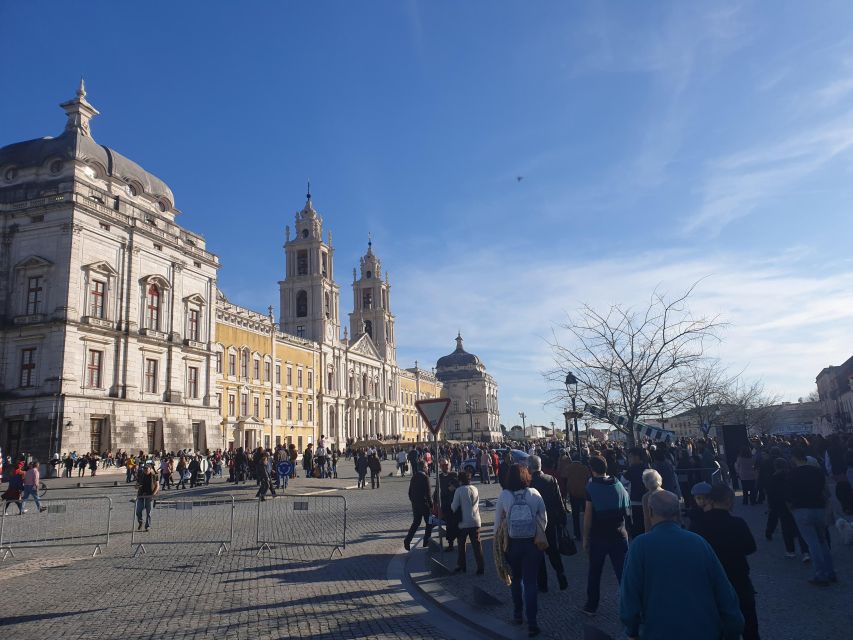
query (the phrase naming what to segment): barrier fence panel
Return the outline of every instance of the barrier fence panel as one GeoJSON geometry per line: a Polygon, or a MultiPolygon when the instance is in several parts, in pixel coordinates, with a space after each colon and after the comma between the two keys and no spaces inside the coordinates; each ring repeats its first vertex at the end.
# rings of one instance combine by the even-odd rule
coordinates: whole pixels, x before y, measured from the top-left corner
{"type": "Polygon", "coordinates": [[[346,546],[347,502],[345,496],[335,495],[326,496],[312,495],[281,495],[276,498],[258,502],[256,529],[256,539],[259,546],[257,555],[275,545],[307,545],[315,547],[331,547],[330,558],[337,552],[342,556],[346,546]]]}
{"type": "Polygon", "coordinates": [[[92,557],[103,552],[102,547],[109,544],[112,515],[112,499],[106,496],[41,499],[42,510],[38,509],[31,498],[24,505],[25,513],[20,514],[16,502],[3,502],[4,509],[0,524],[0,559],[5,560],[8,556],[15,557],[14,549],[74,546],[93,546],[92,557]]]}
{"type": "Polygon", "coordinates": [[[179,499],[162,499],[157,496],[153,498],[137,498],[133,500],[131,535],[131,545],[135,547],[133,557],[146,552],[146,546],[162,545],[170,548],[181,545],[217,545],[217,556],[229,550],[233,542],[235,501],[233,495],[179,499]],[[151,502],[150,528],[145,529],[146,517],[146,500],[151,502]],[[137,507],[141,507],[142,526],[138,524],[137,507]]]}

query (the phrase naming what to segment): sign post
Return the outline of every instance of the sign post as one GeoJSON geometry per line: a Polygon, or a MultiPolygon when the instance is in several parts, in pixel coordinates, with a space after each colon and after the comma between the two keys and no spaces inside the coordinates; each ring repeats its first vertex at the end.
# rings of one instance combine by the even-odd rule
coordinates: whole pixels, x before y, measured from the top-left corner
{"type": "MultiPolygon", "coordinates": [[[[434,503],[440,513],[440,496],[439,475],[438,452],[438,435],[449,408],[451,401],[449,398],[436,398],[415,401],[415,405],[417,410],[426,423],[433,436],[435,455],[433,459],[435,466],[435,480],[434,503]]],[[[439,525],[439,541],[441,544],[441,529],[439,525]]]]}

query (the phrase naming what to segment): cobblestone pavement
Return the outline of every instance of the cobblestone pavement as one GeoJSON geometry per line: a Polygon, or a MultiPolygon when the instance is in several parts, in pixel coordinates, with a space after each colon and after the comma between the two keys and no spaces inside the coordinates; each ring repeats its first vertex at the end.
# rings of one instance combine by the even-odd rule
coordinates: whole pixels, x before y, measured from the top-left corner
{"type": "Polygon", "coordinates": [[[299,479],[292,483],[286,494],[313,493],[311,508],[325,502],[312,521],[293,507],[298,498],[268,500],[260,506],[266,510],[264,539],[312,544],[274,545],[257,556],[255,485],[234,486],[216,479],[211,487],[164,493],[163,501],[193,498],[193,508],[158,507],[153,510],[151,533],[134,533],[134,540],[146,541],[145,552],[134,558],[130,532],[133,522],[132,488],[117,474],[106,474],[78,481],[95,485],[76,489],[77,478],[48,480],[48,512],[37,514],[31,502],[30,513],[6,517],[7,534],[19,536],[38,530],[38,539],[71,535],[89,523],[93,529],[104,521],[103,500],[73,501],[66,499],[108,494],[113,501],[112,517],[117,528],[103,554],[92,558],[93,540],[77,538],[81,545],[25,548],[12,544],[16,556],[0,563],[0,588],[6,595],[0,603],[0,633],[9,638],[113,638],[125,640],[172,638],[451,638],[460,636],[427,612],[401,585],[387,578],[389,564],[402,547],[401,541],[411,517],[406,492],[409,478],[384,478],[380,490],[355,490],[355,477],[347,471],[340,480],[299,479]],[[319,500],[331,496],[347,497],[347,548],[329,560],[342,515],[340,498],[319,500]],[[234,494],[234,539],[229,552],[216,556],[218,544],[230,529],[231,505],[205,503],[234,494]],[[286,520],[297,522],[296,531],[280,526],[286,520]],[[73,511],[82,513],[76,521],[68,515],[73,511]]]}
{"type": "MultiPolygon", "coordinates": [[[[827,588],[812,587],[806,582],[812,575],[811,565],[802,563],[799,556],[795,559],[787,559],[779,528],[772,541],[765,540],[766,505],[744,506],[737,504],[734,514],[746,518],[756,539],[758,551],[749,558],[756,594],[761,638],[773,640],[801,640],[807,638],[853,638],[853,546],[842,546],[833,526],[831,533],[833,556],[840,581],[838,585],[827,588]]],[[[563,559],[570,587],[562,593],[557,587],[555,575],[549,565],[549,591],[539,596],[539,622],[545,638],[583,639],[583,624],[590,624],[617,638],[625,638],[618,616],[618,586],[610,565],[605,563],[601,591],[601,603],[596,617],[591,620],[579,611],[585,601],[588,559],[580,549],[577,555],[563,559]]],[[[486,556],[486,576],[476,577],[473,572],[473,558],[469,549],[468,574],[427,579],[433,583],[438,583],[448,592],[473,606],[473,585],[479,586],[503,602],[491,608],[475,605],[478,611],[492,618],[506,621],[505,634],[511,638],[518,634],[508,624],[512,611],[509,589],[497,579],[493,563],[491,530],[495,508],[481,508],[484,524],[482,531],[486,556]]],[[[478,485],[482,498],[496,498],[501,487],[494,485],[478,485]]],[[[436,553],[436,558],[451,568],[455,566],[456,554],[436,553]]],[[[691,597],[674,591],[672,595],[673,606],[677,606],[679,597],[691,597]]]]}

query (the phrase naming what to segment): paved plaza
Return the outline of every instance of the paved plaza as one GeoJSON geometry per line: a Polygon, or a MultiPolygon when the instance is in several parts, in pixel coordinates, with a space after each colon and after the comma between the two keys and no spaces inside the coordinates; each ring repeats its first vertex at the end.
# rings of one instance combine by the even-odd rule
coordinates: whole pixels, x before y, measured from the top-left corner
{"type": "MultiPolygon", "coordinates": [[[[507,623],[510,616],[509,589],[498,582],[491,559],[490,525],[495,511],[487,505],[483,509],[487,556],[486,576],[462,575],[435,577],[423,573],[427,552],[420,547],[405,555],[400,542],[410,521],[406,479],[385,477],[379,490],[355,490],[355,478],[344,461],[339,480],[299,479],[291,483],[286,499],[267,500],[263,505],[261,538],[274,544],[258,552],[254,484],[235,486],[215,479],[212,486],[162,494],[165,504],[153,511],[151,532],[134,534],[134,540],[146,542],[143,554],[131,542],[133,490],[118,473],[78,480],[88,486],[77,488],[78,478],[49,481],[48,499],[109,495],[113,502],[113,533],[102,554],[92,557],[92,540],[75,540],[80,546],[13,547],[15,555],[0,564],[0,586],[7,595],[0,605],[0,623],[5,637],[20,639],[52,637],[138,639],[173,638],[458,638],[520,637],[507,623]],[[347,543],[341,554],[333,551],[341,520],[341,496],[346,498],[347,543]],[[474,603],[472,586],[478,585],[503,603],[491,608],[474,603]],[[230,495],[234,495],[234,536],[228,551],[217,556],[218,542],[230,533],[230,495]],[[167,502],[172,498],[192,499],[193,508],[176,508],[167,502]],[[312,494],[311,505],[295,506],[294,494],[312,494]],[[274,542],[297,541],[290,546],[274,542]]],[[[737,507],[737,513],[748,518],[760,551],[751,558],[762,637],[778,639],[843,637],[853,626],[850,608],[853,547],[834,546],[841,584],[822,590],[807,585],[811,567],[784,557],[780,534],[770,543],[763,539],[764,507],[737,507]]],[[[617,615],[617,585],[606,566],[599,615],[590,621],[579,612],[585,588],[586,561],[582,553],[566,560],[570,586],[566,592],[559,592],[551,575],[552,590],[540,596],[540,622],[546,638],[583,638],[583,624],[591,623],[618,639],[622,637],[617,615]]],[[[66,501],[66,513],[31,513],[7,517],[6,527],[19,526],[47,517],[69,522],[74,501],[66,501]]],[[[479,485],[484,500],[498,496],[499,485],[479,485]]],[[[452,567],[456,554],[437,552],[436,556],[452,567]]],[[[103,519],[103,512],[89,511],[82,519],[103,519]]]]}

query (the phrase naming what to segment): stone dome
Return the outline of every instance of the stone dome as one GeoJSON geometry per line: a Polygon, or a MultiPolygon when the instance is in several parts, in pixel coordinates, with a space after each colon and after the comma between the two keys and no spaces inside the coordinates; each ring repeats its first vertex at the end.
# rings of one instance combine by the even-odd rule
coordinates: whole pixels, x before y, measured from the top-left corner
{"type": "Polygon", "coordinates": [[[466,352],[463,347],[463,340],[460,333],[456,339],[457,346],[454,352],[448,355],[441,357],[437,362],[436,369],[440,370],[444,368],[473,366],[476,367],[482,366],[482,362],[476,355],[466,352]]]}

